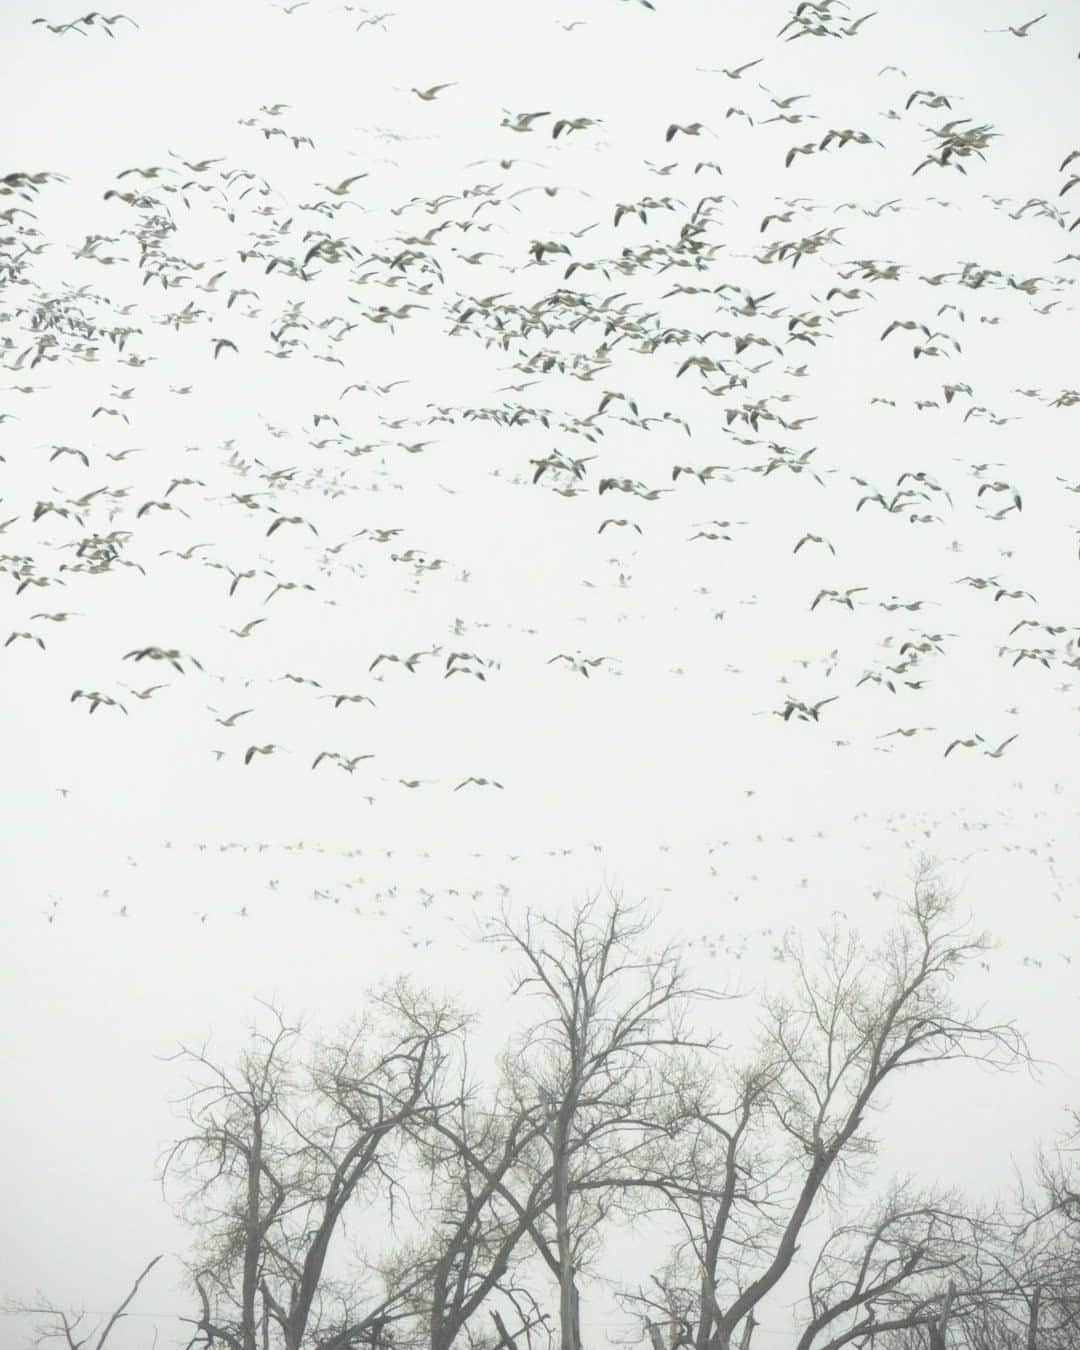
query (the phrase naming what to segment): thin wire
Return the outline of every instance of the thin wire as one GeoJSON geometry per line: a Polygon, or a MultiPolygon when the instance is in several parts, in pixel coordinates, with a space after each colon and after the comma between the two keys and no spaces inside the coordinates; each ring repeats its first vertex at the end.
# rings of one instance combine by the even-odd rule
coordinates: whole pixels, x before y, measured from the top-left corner
{"type": "MultiPolygon", "coordinates": [[[[102,1310],[85,1309],[76,1307],[66,1308],[52,1310],[43,1308],[30,1309],[6,1308],[0,1309],[0,1316],[35,1317],[43,1317],[64,1315],[68,1317],[111,1317],[116,1309],[102,1310]]],[[[177,1320],[191,1319],[189,1314],[162,1311],[152,1312],[124,1312],[121,1316],[121,1320],[138,1317],[145,1318],[167,1318],[177,1320]]]]}
{"type": "MultiPolygon", "coordinates": [[[[189,1314],[161,1311],[157,1312],[143,1311],[122,1314],[123,1319],[134,1318],[156,1318],[193,1321],[189,1314]]],[[[587,1326],[589,1330],[608,1331],[616,1330],[624,1332],[632,1331],[641,1325],[636,1322],[598,1322],[588,1321],[587,1326]]],[[[13,1316],[30,1317],[51,1315],[50,1310],[42,1309],[29,1311],[11,1308],[0,1308],[0,1316],[13,1316]]],[[[56,1312],[65,1312],[68,1316],[105,1317],[111,1316],[114,1310],[95,1310],[87,1309],[75,1310],[63,1309],[56,1312]]],[[[759,1323],[755,1325],[757,1331],[765,1336],[778,1334],[759,1323]]]]}

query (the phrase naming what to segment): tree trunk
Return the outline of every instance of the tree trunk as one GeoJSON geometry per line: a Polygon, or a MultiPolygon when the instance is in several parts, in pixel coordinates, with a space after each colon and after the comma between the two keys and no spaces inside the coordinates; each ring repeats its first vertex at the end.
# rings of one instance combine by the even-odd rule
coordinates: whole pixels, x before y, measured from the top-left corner
{"type": "Polygon", "coordinates": [[[569,1210],[569,1177],[563,1129],[556,1132],[555,1186],[554,1190],[560,1293],[560,1350],[581,1350],[578,1294],[575,1280],[569,1210]]]}
{"type": "Polygon", "coordinates": [[[1027,1350],[1036,1350],[1038,1331],[1038,1322],[1041,1297],[1041,1286],[1035,1286],[1029,1308],[1029,1318],[1026,1343],[1027,1350]]]}
{"type": "Polygon", "coordinates": [[[955,1282],[950,1280],[940,1316],[936,1323],[931,1322],[928,1327],[931,1350],[946,1350],[945,1331],[955,1293],[955,1282]]]}
{"type": "Polygon", "coordinates": [[[252,1137],[247,1162],[247,1204],[241,1297],[241,1333],[244,1350],[257,1350],[257,1330],[256,1299],[263,1232],[261,1208],[262,1112],[256,1107],[252,1124],[252,1137]]]}

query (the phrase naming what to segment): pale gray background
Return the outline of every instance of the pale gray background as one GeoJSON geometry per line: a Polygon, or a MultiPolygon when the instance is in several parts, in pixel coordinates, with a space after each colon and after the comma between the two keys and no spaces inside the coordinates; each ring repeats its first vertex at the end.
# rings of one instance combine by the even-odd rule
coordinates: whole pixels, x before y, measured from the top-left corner
{"type": "MultiPolygon", "coordinates": [[[[6,1039],[4,1294],[109,1308],[150,1254],[183,1244],[154,1187],[154,1158],[176,1128],[167,1103],[184,1085],[155,1055],[209,1036],[222,1056],[240,1044],[260,995],[328,1030],[350,1014],[367,982],[399,967],[498,1005],[505,975],[463,935],[502,898],[554,909],[606,883],[657,903],[664,928],[690,937],[709,977],[754,989],[772,975],[772,932],[827,922],[835,910],[876,932],[920,849],[945,858],[971,912],[1003,940],[990,971],[972,972],[969,992],[1028,1028],[1035,1052],[1059,1065],[1035,1081],[950,1072],[896,1103],[881,1164],[995,1193],[1076,1098],[1076,695],[1066,638],[1007,634],[1020,617],[1077,625],[1076,499],[1078,411],[1046,404],[1077,379],[1073,278],[1080,238],[1035,215],[1008,216],[1032,196],[1057,201],[1060,161],[1076,142],[1080,13],[1059,3],[1025,40],[982,31],[1034,17],[1009,3],[884,4],[850,41],[776,40],[789,11],[776,3],[536,4],[399,0],[385,27],[355,28],[365,12],[316,0],[291,14],[247,0],[128,6],[141,27],[56,36],[30,22],[42,9],[16,0],[3,8],[5,170],[53,170],[71,179],[41,190],[31,276],[45,289],[85,284],[131,311],[147,367],[56,362],[6,373],[1,384],[42,386],[34,397],[4,391],[2,519],[19,515],[0,543],[52,575],[82,531],[55,516],[31,522],[34,501],[132,485],[111,527],[99,500],[87,529],[129,528],[146,576],[127,568],[5,598],[8,628],[41,632],[47,652],[20,641],[0,652],[6,731],[2,773],[6,894],[0,991],[6,1039]],[[727,244],[706,274],[575,275],[567,284],[600,297],[619,291],[670,324],[785,334],[785,326],[716,313],[721,299],[658,298],[674,284],[733,282],[795,312],[819,309],[838,264],[864,256],[905,262],[905,281],[879,285],[815,347],[792,343],[746,394],[793,393],[780,413],[820,419],[781,440],[816,452],[825,485],[783,473],[678,485],[656,503],[595,489],[604,473],[669,487],[672,464],[751,464],[767,454],[722,433],[722,408],[678,362],[695,350],[730,360],[729,340],[634,355],[627,340],[591,384],[553,373],[517,396],[511,353],[447,335],[449,299],[505,291],[528,304],[560,285],[566,259],[523,270],[530,239],[565,239],[583,262],[675,235],[688,210],[610,225],[614,203],[668,193],[689,203],[716,191],[732,197],[707,237],[727,244]],[[119,234],[136,213],[101,196],[126,167],[173,164],[169,151],[265,173],[296,257],[304,228],[349,236],[366,255],[470,212],[481,198],[390,216],[389,207],[482,183],[577,186],[593,195],[531,193],[477,218],[499,228],[437,236],[447,286],[418,298],[327,266],[310,286],[238,260],[258,197],[237,206],[237,220],[168,197],[181,229],[167,249],[227,275],[217,293],[145,286],[131,261],[107,267],[71,257],[88,233],[119,234]],[[514,400],[584,417],[608,388],[632,393],[644,414],[672,410],[692,423],[641,432],[607,417],[603,441],[466,421],[389,432],[378,420],[514,400]],[[319,527],[276,532],[222,498],[261,486],[228,470],[225,440],[249,463],[315,466],[350,490],[333,500],[297,481],[273,505],[319,527]],[[916,526],[857,503],[856,473],[887,492],[903,469],[926,469],[952,493],[941,525],[916,526]],[[1001,135],[969,173],[912,172],[949,116],[992,123],[1001,135]],[[922,670],[927,687],[893,694],[855,681],[919,631],[956,634],[922,670]],[[263,356],[284,307],[301,297],[312,320],[339,313],[360,326],[337,346],[315,329],[291,361],[263,356]],[[374,655],[440,645],[498,660],[486,681],[442,678],[442,660],[367,672],[374,655]],[[877,340],[892,317],[926,319],[948,301],[967,312],[942,318],[963,353],[914,362],[909,334],[877,340]],[[261,603],[272,582],[250,581],[229,601],[227,573],[158,554],[207,540],[206,557],[316,586],[261,603]],[[354,442],[437,440],[417,457],[391,446],[361,458],[311,448],[317,411],[333,412],[354,442]],[[841,243],[794,269],[752,261],[766,243],[840,223],[841,243]],[[561,498],[528,465],[554,448],[597,456],[580,497],[561,498]],[[1041,282],[1039,294],[919,283],[969,260],[1041,282]],[[1023,492],[1024,511],[991,523],[970,465],[988,460],[1023,492]],[[499,127],[504,108],[603,118],[603,126],[551,142],[551,117],[526,137],[499,127]],[[814,122],[750,127],[725,109],[772,112],[759,81],[778,96],[807,92],[814,122]],[[786,148],[850,125],[885,143],[815,155],[783,169],[786,148]],[[333,223],[296,207],[358,171],[370,172],[333,223]],[[206,675],[121,659],[152,642],[196,654],[206,675]],[[943,382],[964,380],[1007,425],[961,419],[971,400],[943,406],[943,382]],[[313,688],[275,681],[288,670],[378,702],[334,711],[313,688]],[[772,717],[788,692],[811,701],[838,693],[815,726],[772,717]],[[192,516],[133,513],[181,474],[206,483],[172,495],[192,516]],[[414,300],[432,307],[389,330],[362,320],[363,309],[414,300]],[[969,572],[1032,592],[1038,602],[1002,600],[953,583],[969,572]],[[758,226],[790,194],[822,204],[802,225],[758,226]],[[323,748],[377,754],[352,777],[310,761],[323,748]],[[993,744],[1021,732],[999,761],[944,746],[977,731],[993,744]],[[619,658],[586,680],[548,658],[573,651],[619,658]],[[1057,646],[1053,670],[998,655],[1007,643],[1057,646]],[[359,540],[328,560],[323,550],[360,528],[402,527],[390,546],[359,540]],[[730,543],[686,542],[709,518],[742,521],[730,543]],[[68,703],[75,687],[113,693],[131,715],[68,703]],[[819,588],[859,586],[858,609],[809,605],[819,588]],[[192,300],[208,315],[179,333],[153,322],[192,300]],[[448,563],[421,577],[389,556],[410,547],[448,563]],[[949,93],[954,110],[902,109],[916,87],[949,93]],[[314,151],[237,124],[247,117],[312,137],[314,151]],[[258,318],[223,306],[229,286],[259,290],[258,318]],[[716,134],[664,144],[666,125],[697,118],[716,134]],[[835,205],[892,199],[905,209],[871,218],[835,205]],[[791,548],[805,529],[829,536],[838,553],[791,548]],[[695,68],[733,65],[764,56],[738,83],[695,68]],[[917,615],[877,607],[891,595],[934,602],[917,615]],[[243,749],[270,740],[288,751],[243,767],[243,749]],[[57,443],[84,447],[93,465],[47,458],[57,443]],[[382,399],[343,386],[410,379],[382,399]],[[206,708],[257,710],[229,731],[206,708]],[[500,780],[506,790],[451,788],[470,773],[500,780]],[[607,516],[637,519],[645,533],[596,529],[607,516]],[[39,610],[78,612],[66,625],[28,621],[39,610]],[[407,89],[457,81],[431,105],[407,89]],[[501,255],[469,268],[449,246],[501,255]],[[125,410],[131,422],[89,414],[100,403],[125,410]],[[881,735],[911,725],[935,727],[909,740],[881,735]],[[148,451],[116,464],[103,456],[131,445],[148,451]],[[124,689],[169,684],[144,703],[124,689]],[[211,359],[211,336],[241,347],[211,359]],[[227,631],[265,615],[249,639],[227,631]],[[503,154],[540,161],[500,170],[503,154]]],[[[175,1262],[149,1280],[120,1348],[171,1339],[183,1304],[175,1262]]],[[[24,287],[4,297],[9,368],[27,345],[24,287]]],[[[601,1296],[584,1318],[594,1341],[629,1329],[601,1296]]],[[[754,1344],[784,1345],[784,1301],[754,1344]]],[[[7,1318],[0,1343],[21,1344],[22,1326],[7,1318]]],[[[131,258],[131,238],[97,251],[131,258]]],[[[731,371],[768,358],[755,347],[731,371]]]]}

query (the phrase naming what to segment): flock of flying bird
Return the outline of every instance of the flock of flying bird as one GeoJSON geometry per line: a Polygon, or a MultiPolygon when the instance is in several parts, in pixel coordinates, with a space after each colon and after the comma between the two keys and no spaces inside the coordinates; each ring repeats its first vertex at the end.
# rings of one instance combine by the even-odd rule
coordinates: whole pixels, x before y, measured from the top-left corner
{"type": "MultiPolygon", "coordinates": [[[[545,23],[570,57],[603,24],[609,39],[568,97],[501,70],[492,33],[491,96],[449,55],[394,42],[398,15],[329,0],[273,0],[266,18],[301,49],[310,24],[341,22],[353,66],[333,91],[343,117],[385,73],[385,124],[348,136],[284,80],[222,116],[220,137],[170,127],[145,158],[110,156],[90,98],[68,107],[55,153],[0,164],[0,681],[16,753],[9,824],[17,831],[40,775],[52,810],[19,840],[33,933],[97,987],[105,965],[85,958],[106,914],[122,938],[109,1004],[146,990],[128,971],[151,970],[164,1018],[193,1004],[183,927],[196,948],[246,947],[222,981],[202,962],[196,1016],[234,1030],[219,991],[266,979],[276,951],[326,973],[319,1016],[408,948],[430,953],[436,985],[455,975],[470,909],[481,925],[524,893],[552,907],[610,865],[653,899],[691,953],[767,983],[786,928],[860,894],[877,903],[920,847],[970,869],[967,892],[1008,943],[970,975],[1026,986],[1059,1016],[1075,961],[1075,869],[1065,854],[1076,811],[1012,809],[1051,785],[1025,755],[1067,779],[1080,663],[1080,468],[1069,462],[1080,384],[1047,355],[1074,351],[1072,293],[1080,257],[1080,131],[1023,141],[978,54],[1014,60],[1014,102],[1049,103],[1067,9],[1001,23],[1003,1],[942,6],[943,35],[968,25],[970,44],[917,61],[876,40],[886,15],[834,0],[687,5],[674,0],[595,0],[560,19],[541,6],[488,6],[508,26],[545,23]],[[776,10],[770,40],[688,49],[685,72],[650,71],[647,43],[671,15],[776,10]],[[614,768],[585,766],[605,798],[579,811],[582,747],[609,736],[614,768]],[[650,750],[685,739],[686,775],[650,750]],[[631,127],[614,88],[639,74],[631,127]],[[137,793],[151,804],[131,823],[122,804],[137,793]],[[17,763],[40,731],[40,766],[17,763]]],[[[51,59],[144,68],[167,8],[66,16],[70,0],[49,0],[50,17],[18,17],[41,64],[24,92],[43,122],[51,59]]],[[[174,77],[201,105],[230,106],[218,72],[259,63],[259,48],[224,0],[204,41],[215,66],[174,77]]],[[[418,0],[424,25],[445,8],[418,0]]]]}
{"type": "MultiPolygon", "coordinates": [[[[803,909],[816,898],[834,904],[837,892],[865,893],[873,903],[887,896],[880,878],[903,873],[906,855],[930,849],[948,865],[962,865],[980,896],[1003,885],[1047,896],[1060,923],[1050,930],[1033,924],[1029,913],[1009,936],[1009,955],[979,963],[984,972],[1000,971],[1003,964],[1036,972],[1071,967],[1077,910],[1064,906],[1077,881],[1061,852],[1061,838],[1075,827],[1075,811],[1038,809],[1025,819],[1000,806],[981,815],[962,803],[943,814],[918,810],[858,811],[841,825],[845,874],[839,888],[826,880],[838,836],[826,811],[816,817],[826,828],[815,828],[809,819],[782,824],[746,789],[712,842],[677,840],[617,847],[621,870],[628,865],[648,893],[662,899],[690,891],[723,902],[710,912],[707,930],[690,932],[688,942],[700,958],[781,959],[778,938],[790,916],[784,909],[794,893],[803,909]]],[[[280,901],[287,916],[305,901],[342,920],[391,921],[393,932],[415,949],[461,950],[469,912],[478,926],[489,925],[526,879],[531,887],[540,876],[550,894],[570,891],[611,856],[605,844],[594,841],[492,849],[391,847],[343,847],[302,839],[232,838],[213,843],[167,838],[131,853],[93,898],[116,918],[130,920],[182,912],[185,900],[196,898],[197,908],[188,912],[199,924],[245,922],[280,901]],[[149,909],[152,896],[161,910],[149,909]]],[[[52,892],[42,913],[48,926],[70,913],[65,900],[52,892]]]]}
{"type": "MultiPolygon", "coordinates": [[[[441,190],[396,198],[373,152],[356,173],[322,160],[318,137],[278,101],[239,120],[255,147],[250,164],[167,151],[156,163],[125,167],[97,191],[96,222],[80,243],[42,225],[72,190],[73,164],[13,168],[0,176],[0,360],[3,370],[0,574],[6,579],[12,628],[1,636],[6,683],[36,679],[34,663],[56,656],[70,676],[70,713],[134,724],[180,684],[198,684],[203,721],[226,741],[212,753],[250,770],[281,749],[255,695],[279,681],[294,685],[301,729],[317,715],[376,709],[386,680],[493,684],[508,663],[490,645],[481,616],[454,619],[476,567],[441,556],[404,519],[412,492],[466,499],[483,474],[484,488],[526,498],[564,553],[568,526],[581,540],[581,572],[592,568],[597,535],[625,543],[603,581],[579,579],[630,604],[647,569],[673,557],[715,627],[760,596],[737,595],[742,544],[764,525],[777,545],[765,586],[784,594],[825,634],[821,656],[794,643],[775,698],[758,709],[788,727],[843,726],[843,709],[877,694],[884,722],[867,740],[881,750],[934,733],[939,760],[965,749],[1000,760],[1021,733],[998,727],[924,725],[925,686],[948,687],[953,647],[974,640],[985,668],[1068,672],[1080,668],[1080,624],[1046,611],[1012,564],[1038,464],[1010,468],[993,439],[1031,409],[1056,418],[1080,402],[1080,389],[1002,386],[967,349],[1022,367],[1009,326],[1060,317],[1080,254],[1067,251],[1032,274],[1005,260],[940,258],[931,270],[870,249],[875,232],[902,215],[922,250],[933,254],[935,219],[960,205],[927,190],[963,192],[963,207],[1014,221],[1014,260],[1069,240],[1080,150],[1064,144],[1047,149],[1043,191],[1024,202],[995,195],[994,157],[1009,129],[966,114],[963,91],[923,88],[917,72],[873,65],[874,12],[854,16],[843,0],[798,0],[775,35],[780,46],[798,39],[809,72],[815,40],[840,41],[874,98],[794,145],[819,113],[817,96],[768,86],[771,53],[718,69],[700,116],[658,117],[636,189],[602,201],[598,165],[619,139],[618,125],[576,109],[492,110],[490,138],[441,190]],[[322,670],[267,675],[244,667],[247,649],[289,652],[288,626],[303,607],[322,626],[360,599],[430,593],[453,576],[444,624],[419,651],[352,637],[357,688],[322,670]],[[902,465],[845,447],[844,409],[814,402],[815,364],[847,344],[895,381],[862,397],[859,417],[932,416],[936,430],[909,445],[902,465]],[[170,410],[214,395],[242,368],[311,400],[295,427],[262,418],[253,440],[170,446],[170,410]],[[128,602],[134,573],[145,597],[161,587],[155,631],[108,663],[81,654],[78,632],[128,602]],[[858,156],[899,167],[895,197],[841,202],[812,196],[816,162],[858,156]],[[914,548],[941,584],[917,596],[845,581],[861,547],[876,560],[914,548]],[[489,393],[468,402],[427,396],[428,373],[462,352],[489,375],[489,393]],[[735,136],[785,194],[751,211],[729,192],[735,136]],[[19,441],[24,408],[48,398],[49,418],[69,429],[89,388],[82,430],[19,441]],[[997,561],[958,567],[956,530],[972,527],[997,561]],[[207,612],[224,614],[195,655],[169,629],[193,633],[207,612]],[[401,372],[383,381],[364,375],[374,350],[401,372]],[[162,676],[142,688],[124,682],[140,667],[162,676]],[[249,705],[223,712],[219,683],[249,705]],[[519,144],[540,145],[541,161],[518,158],[519,144]],[[356,499],[373,491],[357,530],[356,499]],[[948,611],[925,626],[925,607],[948,611]]],[[[562,635],[537,652],[535,669],[583,677],[582,698],[629,663],[611,652],[566,650],[562,635]]],[[[151,20],[94,12],[63,22],[33,18],[51,39],[100,34],[137,46],[151,20]]],[[[378,755],[316,740],[301,761],[364,781],[378,755]]],[[[450,79],[406,88],[439,134],[440,108],[469,91],[450,79]]],[[[505,787],[495,765],[463,766],[452,790],[505,787]]],[[[996,31],[1018,38],[1052,37],[1046,14],[996,31]]],[[[359,11],[361,28],[392,36],[394,15],[359,11]]],[[[384,127],[375,135],[406,157],[410,136],[384,127]]],[[[1048,487],[1066,505],[1080,484],[1064,474],[1048,487]]],[[[955,719],[966,700],[958,688],[944,707],[955,719]]],[[[382,779],[412,789],[426,780],[392,774],[382,779]]],[[[649,11],[662,23],[659,2],[621,0],[649,11]]],[[[586,21],[560,23],[570,44],[586,21]]]]}

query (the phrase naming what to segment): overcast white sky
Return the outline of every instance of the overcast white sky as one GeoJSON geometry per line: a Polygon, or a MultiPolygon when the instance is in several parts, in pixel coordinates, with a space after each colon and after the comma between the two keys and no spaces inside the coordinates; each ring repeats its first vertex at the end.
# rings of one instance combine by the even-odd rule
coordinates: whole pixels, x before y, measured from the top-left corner
{"type": "MultiPolygon", "coordinates": [[[[1003,945],[970,990],[1022,1024],[1049,1068],[1038,1082],[965,1078],[899,1104],[882,1163],[994,1192],[1076,1098],[1078,699],[1077,408],[1052,404],[1077,382],[1075,298],[1080,197],[1058,166],[1075,145],[1080,11],[1058,2],[1026,37],[984,32],[1036,16],[999,0],[885,4],[850,37],[778,39],[787,4],[611,0],[523,5],[396,0],[393,16],[315,0],[288,12],[257,0],[128,5],[134,25],[57,34],[31,20],[75,18],[58,0],[10,0],[0,15],[5,172],[60,173],[3,225],[8,256],[35,249],[1,299],[0,494],[6,634],[32,632],[1,649],[5,890],[0,979],[8,1110],[0,1119],[7,1215],[2,1294],[107,1308],[150,1254],[183,1249],[154,1185],[155,1158],[174,1130],[175,1069],[154,1060],[181,1040],[238,1046],[262,996],[328,1030],[350,1015],[366,982],[403,968],[495,1007],[505,985],[464,934],[502,898],[554,910],[607,883],[655,902],[664,928],[693,941],[709,977],[754,989],[771,975],[772,932],[827,923],[836,910],[873,932],[923,849],[944,858],[972,913],[1003,945]],[[648,349],[627,335],[593,379],[520,370],[535,351],[593,354],[605,335],[595,326],[498,342],[493,326],[452,333],[459,296],[531,305],[563,286],[627,311],[646,328],[762,334],[778,345],[735,353],[730,335],[648,349]],[[139,332],[34,365],[33,306],[80,286],[86,314],[139,332]],[[708,268],[614,270],[623,250],[673,244],[701,198],[716,193],[708,268]],[[912,174],[950,117],[994,127],[986,158],[912,174]],[[156,209],[172,218],[170,288],[145,281],[132,231],[156,209]],[[134,567],[72,573],[78,541],[113,530],[134,567]],[[358,261],[313,262],[307,282],[270,259],[303,259],[318,229],[352,245],[358,261]],[[616,400],[588,440],[571,430],[611,390],[634,398],[642,416],[685,418],[635,427],[616,400]],[[798,262],[760,261],[768,245],[837,227],[835,242],[798,262]],[[530,464],[554,451],[591,460],[577,496],[530,464]],[[893,493],[904,471],[931,476],[926,499],[893,514],[861,496],[893,493]],[[868,131],[880,144],[833,146],[784,165],[785,152],[834,128],[868,131]],[[429,246],[442,274],[380,263],[450,220],[429,246]],[[796,427],[725,425],[724,411],[758,399],[796,427]],[[807,472],[762,472],[771,442],[814,454],[807,472]],[[869,680],[929,633],[937,645],[887,687],[869,680]],[[541,409],[551,425],[499,426],[465,409],[541,409]],[[841,278],[854,258],[903,264],[899,282],[841,278]],[[882,333],[894,318],[926,323],[944,354],[914,358],[915,332],[882,333]],[[676,370],[700,353],[749,383],[713,398],[725,375],[676,370]],[[818,724],[775,716],[787,697],[828,703],[818,724]],[[478,653],[486,678],[443,677],[449,651],[478,653]],[[648,195],[674,205],[612,225],[614,209],[648,195]],[[312,760],[322,750],[375,755],[350,774],[312,760]],[[654,500],[597,486],[605,476],[670,490],[654,500]],[[124,654],[151,645],[180,650],[183,670],[124,654]],[[795,315],[823,314],[815,344],[792,340],[795,315]],[[531,135],[500,126],[505,112],[543,111],[531,135]],[[534,240],[563,242],[572,253],[528,266],[534,240]],[[412,672],[374,657],[439,647],[412,672]],[[263,197],[222,179],[237,167],[270,183],[263,197]],[[108,189],[156,194],[158,209],[103,199],[108,189]],[[957,283],[965,263],[999,271],[980,289],[957,283]],[[585,116],[601,124],[552,140],[555,119],[585,116]],[[425,307],[390,325],[366,316],[408,302],[425,307]],[[904,106],[915,89],[946,94],[951,107],[904,106]],[[584,679],[556,655],[609,658],[584,679]],[[128,710],[74,701],[74,690],[105,692],[128,710]],[[790,95],[803,123],[764,122],[790,95]],[[704,485],[673,466],[729,466],[704,485]],[[698,122],[703,134],[664,142],[668,124],[698,122]],[[766,295],[756,316],[731,313],[743,294],[766,295]],[[851,609],[815,595],[859,586],[851,609]],[[260,569],[229,597],[230,570],[260,569]],[[761,222],[799,196],[792,221],[761,222]],[[763,58],[737,80],[713,72],[763,58]],[[454,82],[430,103],[410,90],[454,82]],[[385,395],[344,386],[401,381],[385,395]],[[254,512],[229,494],[263,491],[254,512]],[[271,510],[309,522],[275,529],[271,510]],[[671,296],[673,286],[739,289],[671,296]],[[362,172],[345,199],[326,191],[362,172]],[[313,203],[353,201],[330,218],[313,203]],[[281,747],[244,765],[248,746],[281,747]],[[335,709],[329,693],[369,695],[335,709]],[[949,1127],[927,1139],[928,1110],[949,1127]]],[[[166,1344],[182,1307],[175,1261],[142,1296],[166,1344]]],[[[764,1349],[785,1344],[783,1307],[756,1332],[764,1349]]],[[[594,1342],[620,1328],[596,1312],[594,1342]]]]}

